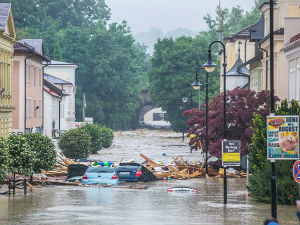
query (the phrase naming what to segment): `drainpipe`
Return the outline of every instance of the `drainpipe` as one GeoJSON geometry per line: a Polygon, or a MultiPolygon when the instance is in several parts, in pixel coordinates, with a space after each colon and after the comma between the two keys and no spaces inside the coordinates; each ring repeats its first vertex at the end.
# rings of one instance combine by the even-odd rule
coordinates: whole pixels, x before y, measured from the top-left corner
{"type": "MultiPolygon", "coordinates": [[[[266,90],[268,90],[268,60],[266,59],[266,90]]],[[[261,42],[258,46],[259,49],[266,53],[266,58],[268,58],[269,56],[267,50],[266,50],[261,47],[261,42]]]]}
{"type": "Polygon", "coordinates": [[[58,126],[59,130],[59,133],[58,133],[60,137],[60,126],[61,120],[60,122],[61,118],[61,115],[60,117],[61,113],[61,103],[62,99],[60,99],[59,102],[59,128],[58,126]]]}
{"type": "Polygon", "coordinates": [[[26,116],[27,112],[26,107],[27,106],[26,102],[27,90],[27,72],[26,68],[27,62],[28,59],[33,57],[35,55],[31,55],[27,57],[24,60],[24,92],[25,90],[24,97],[24,133],[26,132],[26,128],[27,116],[26,118],[27,114],[26,116]]]}

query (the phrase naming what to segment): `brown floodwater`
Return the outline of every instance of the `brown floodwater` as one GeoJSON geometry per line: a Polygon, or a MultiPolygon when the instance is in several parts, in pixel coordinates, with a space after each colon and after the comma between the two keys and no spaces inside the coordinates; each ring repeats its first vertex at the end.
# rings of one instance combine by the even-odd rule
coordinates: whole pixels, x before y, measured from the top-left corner
{"type": "MultiPolygon", "coordinates": [[[[65,187],[65,186],[34,188],[28,195],[18,194],[14,197],[0,196],[0,225],[7,225],[75,225],[79,224],[132,225],[198,225],[203,224],[230,225],[247,224],[251,225],[258,224],[263,224],[264,219],[270,216],[270,205],[255,202],[248,194],[245,185],[245,179],[228,179],[228,204],[223,206],[223,179],[217,178],[208,179],[202,178],[188,180],[177,180],[159,181],[147,183],[148,190],[119,189],[98,187],[65,187]],[[168,193],[167,189],[175,186],[187,186],[196,189],[198,193],[168,193]]],[[[141,131],[117,132],[113,147],[102,151],[97,155],[93,155],[92,158],[115,161],[122,157],[126,160],[133,158],[138,162],[144,161],[138,154],[143,153],[155,161],[163,161],[167,163],[179,154],[190,160],[201,160],[200,152],[189,153],[189,149],[176,134],[165,131],[155,131],[139,130],[141,131]],[[164,158],[161,153],[167,154],[164,158]]],[[[278,218],[281,224],[300,224],[296,217],[296,208],[292,206],[282,206],[278,205],[278,218]]]]}

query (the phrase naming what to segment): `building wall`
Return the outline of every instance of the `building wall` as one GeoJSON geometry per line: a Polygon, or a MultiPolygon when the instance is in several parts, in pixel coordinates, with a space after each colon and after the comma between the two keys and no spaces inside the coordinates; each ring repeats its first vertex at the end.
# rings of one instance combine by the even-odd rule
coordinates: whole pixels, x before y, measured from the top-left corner
{"type": "Polygon", "coordinates": [[[75,80],[75,71],[77,67],[76,65],[51,65],[44,68],[45,73],[46,73],[56,77],[72,83],[74,85],[63,85],[65,86],[57,85],[57,86],[64,89],[64,92],[68,94],[67,96],[64,96],[61,105],[61,130],[67,130],[71,129],[75,127],[75,95],[76,91],[75,80]]]}
{"type": "Polygon", "coordinates": [[[42,70],[43,66],[42,64],[42,60],[38,60],[35,58],[29,58],[26,62],[26,90],[26,129],[39,128],[43,127],[42,111],[43,113],[43,90],[42,85],[43,81],[42,70]]]}
{"type": "Polygon", "coordinates": [[[44,102],[45,106],[44,115],[44,134],[50,138],[53,138],[53,130],[56,129],[58,130],[59,122],[59,98],[53,96],[46,91],[44,91],[44,102]]]}
{"type": "Polygon", "coordinates": [[[263,67],[256,67],[256,68],[250,71],[250,89],[255,91],[257,92],[261,92],[259,91],[263,90],[263,67]]]}
{"type": "MultiPolygon", "coordinates": [[[[19,122],[24,121],[24,117],[23,118],[23,120],[22,119],[20,114],[22,110],[19,108],[24,104],[24,100],[22,103],[23,103],[21,106],[20,101],[20,92],[24,95],[24,84],[22,89],[20,86],[21,86],[20,83],[21,78],[20,77],[20,61],[14,59],[13,66],[14,66],[13,79],[13,96],[14,96],[13,100],[13,104],[15,108],[12,113],[12,132],[15,133],[20,132],[24,126],[24,122],[23,125],[19,122]]],[[[25,115],[23,113],[22,117],[23,116],[25,115]]]]}
{"type": "Polygon", "coordinates": [[[161,108],[155,108],[147,112],[144,116],[144,122],[149,122],[153,121],[153,114],[156,113],[166,113],[164,110],[163,112],[161,108]]]}
{"type": "Polygon", "coordinates": [[[13,55],[13,40],[10,40],[2,34],[0,32],[0,88],[4,90],[0,96],[0,136],[7,137],[11,133],[12,125],[12,117],[13,103],[12,99],[13,95],[12,89],[13,75],[13,59],[12,61],[13,55]]]}

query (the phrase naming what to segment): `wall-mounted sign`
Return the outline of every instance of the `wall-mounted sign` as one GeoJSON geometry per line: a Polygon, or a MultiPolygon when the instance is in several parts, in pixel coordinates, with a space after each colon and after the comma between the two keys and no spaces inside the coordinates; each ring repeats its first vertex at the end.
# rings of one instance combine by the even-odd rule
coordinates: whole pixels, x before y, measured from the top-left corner
{"type": "Polygon", "coordinates": [[[241,141],[239,140],[223,140],[222,143],[222,166],[227,166],[225,167],[232,166],[240,166],[240,151],[241,141]]]}
{"type": "Polygon", "coordinates": [[[267,116],[267,155],[268,159],[290,159],[294,160],[299,158],[299,116],[267,116]]]}

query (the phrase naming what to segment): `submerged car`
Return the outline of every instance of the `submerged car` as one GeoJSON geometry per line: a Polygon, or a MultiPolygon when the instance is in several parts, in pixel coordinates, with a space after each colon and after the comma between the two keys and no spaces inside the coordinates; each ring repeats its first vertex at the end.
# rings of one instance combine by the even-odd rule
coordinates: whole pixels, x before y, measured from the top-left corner
{"type": "Polygon", "coordinates": [[[118,185],[119,183],[119,181],[115,168],[109,167],[89,167],[86,171],[82,178],[81,182],[84,184],[94,184],[113,185],[118,185]]]}
{"type": "Polygon", "coordinates": [[[118,176],[121,181],[152,181],[156,180],[156,178],[154,174],[142,165],[138,163],[120,163],[120,165],[116,168],[116,172],[118,176]]]}

